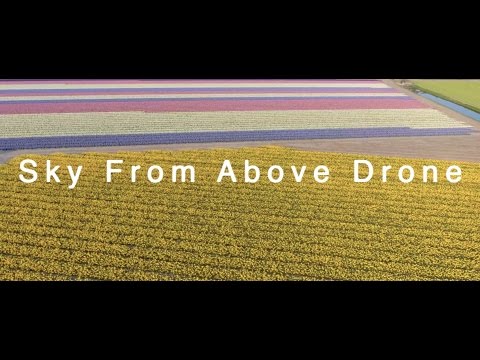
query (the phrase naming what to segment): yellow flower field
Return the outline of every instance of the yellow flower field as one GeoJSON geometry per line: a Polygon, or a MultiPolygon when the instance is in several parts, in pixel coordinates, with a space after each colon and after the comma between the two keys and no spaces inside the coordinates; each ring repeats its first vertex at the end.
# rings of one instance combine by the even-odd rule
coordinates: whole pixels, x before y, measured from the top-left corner
{"type": "Polygon", "coordinates": [[[321,280],[480,279],[480,169],[479,164],[309,152],[277,147],[183,151],[153,151],[136,153],[61,155],[24,155],[0,166],[0,279],[131,280],[188,280],[193,279],[238,280],[321,280]],[[438,165],[440,183],[422,183],[420,169],[410,185],[399,182],[393,170],[388,183],[382,183],[379,168],[388,163],[396,169],[407,163],[417,169],[427,164],[438,165]],[[19,162],[29,157],[43,165],[47,159],[63,167],[57,172],[63,183],[45,183],[42,166],[38,168],[40,181],[28,185],[19,181],[19,162]],[[369,159],[377,168],[372,182],[363,184],[353,183],[352,166],[354,159],[369,159]],[[165,170],[165,180],[155,185],[147,181],[145,167],[138,171],[136,184],[131,183],[128,165],[161,165],[165,170]],[[169,169],[176,164],[193,164],[196,170],[196,183],[171,183],[169,169]],[[243,165],[245,159],[260,167],[262,175],[258,184],[244,184],[243,165]],[[112,184],[105,183],[105,164],[108,159],[123,159],[125,172],[114,175],[112,184]],[[224,159],[232,161],[239,183],[232,183],[227,179],[219,184],[216,180],[224,159]],[[75,189],[69,191],[66,165],[84,165],[83,173],[75,189]],[[453,163],[462,167],[462,181],[456,185],[443,181],[444,170],[453,163]],[[266,171],[274,163],[286,169],[282,183],[274,184],[267,180],[266,171]],[[314,181],[312,171],[318,165],[327,165],[331,172],[329,181],[323,185],[314,181]],[[290,165],[307,166],[303,182],[297,184],[290,170],[290,165]]]}

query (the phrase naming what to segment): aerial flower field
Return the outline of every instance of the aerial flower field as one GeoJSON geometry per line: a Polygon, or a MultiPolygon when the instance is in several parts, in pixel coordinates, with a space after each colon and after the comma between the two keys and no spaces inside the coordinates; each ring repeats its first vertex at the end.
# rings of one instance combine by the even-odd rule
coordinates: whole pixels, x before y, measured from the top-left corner
{"type": "MultiPolygon", "coordinates": [[[[59,178],[67,177],[66,164],[84,164],[85,172],[74,191],[64,184],[40,182],[28,185],[18,182],[19,157],[0,167],[0,279],[30,279],[101,280],[105,279],[180,280],[199,279],[228,280],[298,280],[371,279],[375,280],[420,279],[480,279],[480,174],[477,163],[460,163],[464,177],[459,184],[421,182],[420,173],[411,184],[382,183],[378,173],[370,183],[354,184],[351,177],[351,165],[358,155],[309,152],[277,147],[178,151],[127,152],[112,154],[89,153],[74,155],[27,155],[40,164],[49,159],[60,166],[59,178]],[[332,170],[331,179],[326,184],[319,184],[309,177],[299,184],[289,175],[279,184],[272,184],[263,177],[255,184],[216,182],[216,174],[224,159],[229,159],[243,177],[241,169],[246,158],[264,170],[273,163],[288,168],[292,165],[306,165],[309,170],[319,164],[327,164],[332,170]],[[160,164],[166,169],[177,163],[190,164],[197,166],[195,183],[147,182],[144,169],[139,170],[137,183],[131,184],[129,174],[117,174],[112,183],[105,183],[104,172],[105,160],[114,158],[124,159],[126,164],[160,164]]],[[[408,163],[420,169],[427,161],[367,156],[376,167],[387,163],[396,168],[408,163]]],[[[443,161],[428,161],[443,169],[451,164],[443,161]]],[[[39,177],[46,176],[39,167],[39,177]]]]}
{"type": "Polygon", "coordinates": [[[275,81],[171,81],[158,81],[18,81],[0,82],[0,150],[131,145],[244,141],[413,136],[469,135],[473,127],[453,119],[380,81],[289,80],[275,81]]]}

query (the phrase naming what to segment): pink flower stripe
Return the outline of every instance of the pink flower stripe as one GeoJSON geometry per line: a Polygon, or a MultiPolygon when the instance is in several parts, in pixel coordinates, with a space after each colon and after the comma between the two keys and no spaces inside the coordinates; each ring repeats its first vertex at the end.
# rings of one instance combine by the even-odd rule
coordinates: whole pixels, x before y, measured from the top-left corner
{"type": "Polygon", "coordinates": [[[237,83],[241,84],[248,83],[283,83],[281,84],[290,83],[303,83],[307,84],[316,83],[358,83],[359,85],[364,84],[377,84],[381,81],[373,80],[330,80],[326,79],[322,80],[308,79],[297,79],[299,80],[291,79],[285,80],[255,79],[251,80],[245,79],[231,79],[233,80],[225,79],[194,80],[186,79],[161,79],[157,80],[153,79],[145,80],[82,80],[68,79],[66,80],[0,80],[0,84],[34,84],[38,85],[45,84],[134,84],[157,83],[173,83],[171,84],[180,83],[210,83],[214,84],[227,82],[233,84],[237,83]]]}
{"type": "Polygon", "coordinates": [[[49,95],[53,96],[58,95],[123,95],[140,94],[197,94],[201,95],[214,94],[225,94],[236,93],[240,94],[257,93],[278,93],[278,94],[298,92],[315,94],[332,93],[369,93],[373,94],[382,93],[402,93],[392,88],[323,88],[314,88],[308,87],[291,89],[293,88],[216,88],[218,89],[210,88],[197,89],[187,88],[153,88],[146,88],[111,89],[68,89],[60,90],[54,89],[32,90],[0,90],[0,97],[13,96],[45,96],[49,95]]]}
{"type": "Polygon", "coordinates": [[[295,110],[339,110],[362,109],[405,109],[428,108],[428,106],[414,99],[385,99],[346,99],[268,100],[176,100],[125,102],[93,102],[51,103],[5,104],[0,104],[0,114],[24,114],[47,113],[73,113],[96,112],[123,112],[134,111],[157,112],[191,112],[216,111],[295,110]]]}

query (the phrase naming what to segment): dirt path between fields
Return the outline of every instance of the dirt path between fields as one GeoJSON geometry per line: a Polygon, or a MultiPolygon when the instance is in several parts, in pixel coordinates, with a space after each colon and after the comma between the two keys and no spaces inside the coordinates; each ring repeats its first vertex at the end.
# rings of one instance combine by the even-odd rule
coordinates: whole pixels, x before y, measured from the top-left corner
{"type": "Polygon", "coordinates": [[[304,140],[240,142],[189,144],[150,145],[107,147],[50,149],[23,150],[0,152],[0,163],[3,163],[14,157],[27,154],[78,153],[94,151],[95,152],[105,152],[159,150],[173,150],[196,149],[253,147],[257,146],[274,145],[291,147],[303,150],[329,152],[364,154],[400,157],[480,162],[480,122],[476,121],[407,90],[398,85],[393,80],[383,80],[390,86],[394,87],[428,105],[443,112],[451,117],[473,126],[476,130],[473,134],[460,136],[403,137],[344,139],[326,139],[304,140]]]}

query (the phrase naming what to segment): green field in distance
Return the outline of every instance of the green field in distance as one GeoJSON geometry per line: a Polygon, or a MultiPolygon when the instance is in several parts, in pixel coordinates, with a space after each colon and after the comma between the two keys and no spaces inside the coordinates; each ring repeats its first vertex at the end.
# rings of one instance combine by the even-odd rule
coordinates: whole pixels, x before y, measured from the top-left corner
{"type": "Polygon", "coordinates": [[[480,113],[480,80],[415,80],[413,82],[417,88],[423,91],[442,98],[451,101],[480,113]]]}

